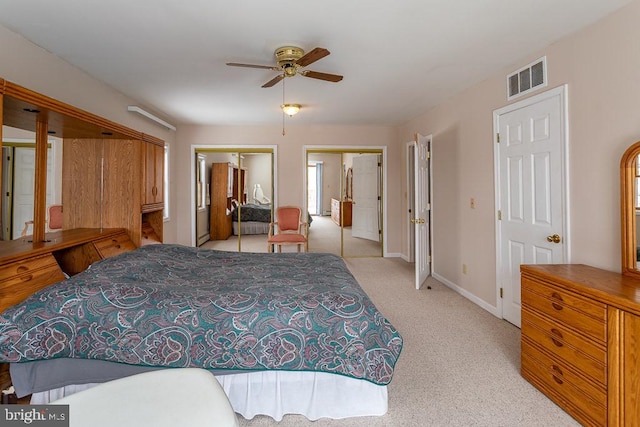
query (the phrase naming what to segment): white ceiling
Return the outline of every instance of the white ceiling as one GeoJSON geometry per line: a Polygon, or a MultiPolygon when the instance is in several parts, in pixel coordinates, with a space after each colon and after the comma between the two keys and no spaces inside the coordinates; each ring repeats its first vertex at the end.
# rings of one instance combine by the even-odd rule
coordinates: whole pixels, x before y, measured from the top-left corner
{"type": "Polygon", "coordinates": [[[631,0],[322,0],[318,1],[264,0],[66,0],[47,1],[26,0],[0,0],[0,24],[17,33],[178,124],[268,124],[281,122],[282,82],[271,88],[260,88],[277,73],[261,69],[227,67],[226,62],[274,65],[273,51],[279,46],[296,45],[307,51],[319,46],[329,49],[331,54],[306,68],[310,70],[345,75],[341,82],[333,83],[297,76],[286,79],[286,102],[302,104],[302,111],[291,120],[304,124],[396,125],[410,119],[498,71],[515,64],[532,53],[620,8],[631,0]]]}

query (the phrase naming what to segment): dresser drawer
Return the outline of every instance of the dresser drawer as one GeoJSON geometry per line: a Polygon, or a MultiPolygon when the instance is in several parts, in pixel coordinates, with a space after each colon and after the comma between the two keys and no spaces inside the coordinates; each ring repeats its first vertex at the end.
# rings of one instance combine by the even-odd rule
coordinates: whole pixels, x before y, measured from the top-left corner
{"type": "Polygon", "coordinates": [[[521,333],[548,351],[599,383],[605,386],[607,381],[607,372],[606,367],[607,357],[605,348],[585,339],[551,320],[543,318],[525,308],[522,312],[521,333]]]}
{"type": "Polygon", "coordinates": [[[44,255],[25,259],[0,267],[0,281],[22,275],[25,275],[41,268],[53,265],[58,265],[55,259],[51,254],[44,255]]]}
{"type": "Polygon", "coordinates": [[[600,388],[583,379],[564,364],[551,358],[524,339],[522,339],[522,375],[532,383],[542,388],[548,396],[583,424],[588,425],[606,425],[607,417],[606,412],[607,396],[604,388],[600,388]]]}
{"type": "Polygon", "coordinates": [[[522,306],[539,311],[601,343],[606,344],[606,316],[607,310],[606,305],[581,297],[565,291],[553,288],[523,277],[522,281],[522,306]]]}
{"type": "Polygon", "coordinates": [[[95,241],[94,245],[102,257],[103,258],[107,258],[136,249],[135,244],[131,241],[126,233],[122,233],[112,237],[95,241]]]}
{"type": "Polygon", "coordinates": [[[42,267],[37,269],[28,269],[22,274],[9,277],[0,280],[0,299],[6,307],[20,303],[36,291],[47,286],[65,279],[65,276],[53,257],[51,256],[51,260],[53,260],[53,264],[46,264],[42,267]]]}

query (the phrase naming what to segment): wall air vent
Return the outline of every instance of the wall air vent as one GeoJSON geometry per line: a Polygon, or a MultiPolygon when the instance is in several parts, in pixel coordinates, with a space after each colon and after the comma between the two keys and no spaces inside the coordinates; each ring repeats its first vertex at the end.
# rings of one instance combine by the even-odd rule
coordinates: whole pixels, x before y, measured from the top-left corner
{"type": "Polygon", "coordinates": [[[511,100],[522,95],[526,94],[547,86],[547,76],[546,57],[543,57],[512,73],[507,76],[507,100],[511,100]]]}

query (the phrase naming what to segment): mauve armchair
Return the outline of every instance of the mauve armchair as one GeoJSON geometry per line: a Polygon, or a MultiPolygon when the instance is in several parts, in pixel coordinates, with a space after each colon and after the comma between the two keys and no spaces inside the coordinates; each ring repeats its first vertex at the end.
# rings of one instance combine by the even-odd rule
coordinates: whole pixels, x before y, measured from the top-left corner
{"type": "Polygon", "coordinates": [[[297,245],[298,252],[300,252],[300,247],[304,245],[305,252],[308,252],[308,223],[301,220],[302,216],[302,208],[295,206],[284,206],[276,208],[276,221],[270,223],[268,238],[268,253],[272,252],[275,245],[280,253],[283,245],[297,245]]]}

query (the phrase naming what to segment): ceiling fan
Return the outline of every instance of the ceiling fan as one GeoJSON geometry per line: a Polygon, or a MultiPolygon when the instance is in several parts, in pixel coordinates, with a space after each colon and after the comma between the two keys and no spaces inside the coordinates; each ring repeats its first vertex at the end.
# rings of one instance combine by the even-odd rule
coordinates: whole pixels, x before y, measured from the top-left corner
{"type": "Polygon", "coordinates": [[[227,63],[226,65],[231,66],[252,68],[267,69],[280,72],[278,75],[263,85],[264,89],[275,85],[286,77],[292,77],[298,74],[307,77],[333,82],[338,82],[342,80],[344,76],[333,74],[325,73],[302,69],[330,54],[327,49],[318,47],[305,54],[302,48],[291,46],[284,46],[275,50],[276,66],[235,63],[227,63]]]}

